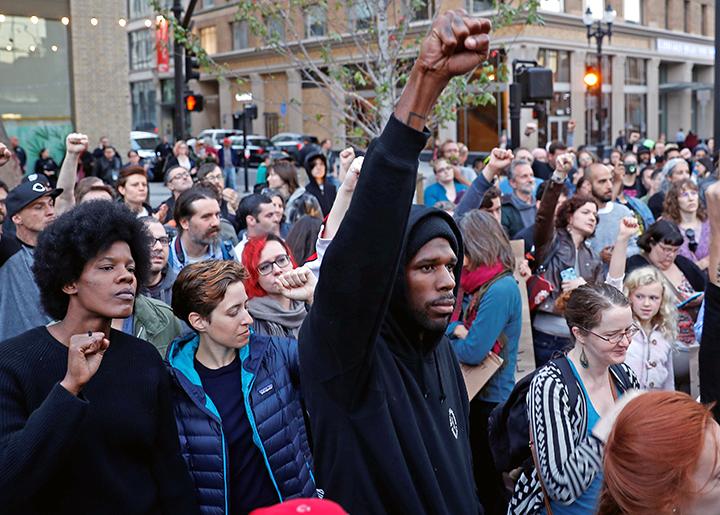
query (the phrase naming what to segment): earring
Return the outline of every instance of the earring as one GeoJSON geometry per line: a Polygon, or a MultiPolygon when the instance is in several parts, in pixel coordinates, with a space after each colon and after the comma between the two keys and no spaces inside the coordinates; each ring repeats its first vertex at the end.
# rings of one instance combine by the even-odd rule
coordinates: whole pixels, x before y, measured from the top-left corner
{"type": "Polygon", "coordinates": [[[589,362],[586,355],[585,350],[583,344],[580,356],[580,363],[584,369],[590,368],[589,367],[589,362]]]}

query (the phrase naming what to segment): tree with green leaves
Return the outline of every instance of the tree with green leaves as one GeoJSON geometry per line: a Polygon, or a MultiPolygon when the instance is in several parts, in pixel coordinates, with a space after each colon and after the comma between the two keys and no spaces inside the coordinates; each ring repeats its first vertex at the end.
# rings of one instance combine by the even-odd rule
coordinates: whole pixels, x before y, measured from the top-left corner
{"type": "MultiPolygon", "coordinates": [[[[323,90],[329,99],[333,109],[342,113],[348,138],[361,146],[380,133],[388,120],[407,80],[409,72],[418,53],[420,42],[431,20],[438,14],[429,0],[240,0],[235,20],[247,23],[259,46],[268,46],[288,61],[288,67],[298,70],[303,81],[323,90]]],[[[452,80],[435,107],[431,127],[456,120],[456,106],[474,107],[495,102],[493,82],[508,82],[508,69],[503,65],[497,67],[487,62],[465,75],[452,80]]],[[[494,30],[516,24],[532,24],[543,23],[538,13],[539,0],[504,2],[495,3],[492,19],[494,30]]],[[[160,8],[158,0],[152,0],[155,9],[171,21],[175,40],[199,57],[201,63],[212,73],[222,76],[224,71],[203,50],[197,37],[176,23],[169,12],[160,8]]]]}

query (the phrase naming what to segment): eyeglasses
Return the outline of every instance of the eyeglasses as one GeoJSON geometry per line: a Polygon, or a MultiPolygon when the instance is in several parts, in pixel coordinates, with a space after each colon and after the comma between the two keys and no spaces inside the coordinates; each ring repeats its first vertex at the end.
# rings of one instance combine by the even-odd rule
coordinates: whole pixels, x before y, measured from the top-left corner
{"type": "Polygon", "coordinates": [[[172,177],[169,182],[176,181],[174,180],[181,179],[189,178],[191,177],[189,172],[185,171],[177,174],[172,177]]]}
{"type": "Polygon", "coordinates": [[[694,198],[698,197],[698,192],[694,190],[684,190],[680,195],[681,198],[690,198],[690,197],[694,198]]]}
{"type": "Polygon", "coordinates": [[[170,242],[170,238],[166,236],[165,237],[155,238],[153,238],[153,240],[152,247],[153,247],[158,243],[160,243],[162,247],[168,246],[170,242]]]}
{"type": "Polygon", "coordinates": [[[290,259],[288,255],[284,254],[279,256],[273,261],[264,262],[259,264],[257,268],[259,274],[264,276],[270,274],[273,269],[273,265],[277,265],[281,269],[289,265],[290,263],[290,259]]]}
{"type": "Polygon", "coordinates": [[[629,343],[633,338],[639,331],[639,328],[633,324],[622,332],[617,334],[610,337],[605,337],[598,334],[588,329],[580,327],[583,330],[613,345],[616,345],[622,342],[625,337],[629,343]]]}
{"type": "Polygon", "coordinates": [[[447,171],[451,171],[453,170],[452,167],[443,167],[436,170],[435,171],[436,174],[439,173],[447,171]]]}
{"type": "Polygon", "coordinates": [[[210,180],[222,180],[223,177],[221,173],[216,173],[212,174],[209,174],[205,176],[205,179],[210,180]]]}
{"type": "Polygon", "coordinates": [[[679,253],[680,247],[678,246],[667,246],[663,244],[659,243],[658,242],[657,247],[657,248],[665,254],[668,255],[675,255],[679,253]]]}

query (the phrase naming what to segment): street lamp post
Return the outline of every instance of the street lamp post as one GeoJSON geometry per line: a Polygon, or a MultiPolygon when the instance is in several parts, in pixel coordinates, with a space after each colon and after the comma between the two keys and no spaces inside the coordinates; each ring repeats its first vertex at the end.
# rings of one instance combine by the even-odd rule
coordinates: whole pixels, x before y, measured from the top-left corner
{"type": "Polygon", "coordinates": [[[616,11],[608,4],[603,14],[602,19],[595,20],[591,9],[588,7],[583,15],[583,22],[587,29],[587,34],[588,44],[591,44],[593,38],[595,38],[597,46],[597,68],[600,79],[597,91],[597,114],[599,130],[598,129],[597,154],[602,162],[604,155],[603,120],[602,97],[602,86],[603,82],[602,59],[602,48],[603,40],[607,36],[609,41],[612,35],[612,26],[616,17],[616,11]],[[607,25],[605,29],[603,23],[607,25]]]}

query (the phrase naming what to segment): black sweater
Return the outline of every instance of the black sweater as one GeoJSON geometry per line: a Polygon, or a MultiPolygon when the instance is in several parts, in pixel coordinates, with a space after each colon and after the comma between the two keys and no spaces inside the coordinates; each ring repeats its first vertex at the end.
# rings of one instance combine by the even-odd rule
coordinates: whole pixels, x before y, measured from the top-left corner
{"type": "Polygon", "coordinates": [[[178,438],[170,402],[169,377],[157,352],[151,344],[117,331],[111,331],[110,345],[97,372],[77,398],[58,384],[65,376],[67,365],[67,348],[52,337],[45,327],[38,327],[0,344],[0,504],[2,513],[35,514],[105,514],[198,513],[192,484],[179,452],[178,438]]]}
{"type": "MultiPolygon", "coordinates": [[[[476,514],[482,512],[475,492],[468,432],[468,398],[456,357],[442,333],[429,335],[417,332],[417,324],[408,319],[407,304],[398,292],[399,278],[403,277],[403,243],[415,186],[419,154],[428,137],[391,118],[382,135],[369,147],[353,201],[335,238],[325,254],[313,305],[302,327],[299,337],[301,383],[311,422],[317,487],[352,515],[394,513],[403,514],[476,514]]],[[[429,211],[412,210],[419,217],[428,216],[429,211]]]]}
{"type": "Polygon", "coordinates": [[[716,403],[713,410],[716,421],[720,422],[720,339],[717,335],[720,335],[720,287],[708,281],[705,293],[705,306],[702,335],[699,353],[699,371],[701,402],[706,403],[716,403]]]}

